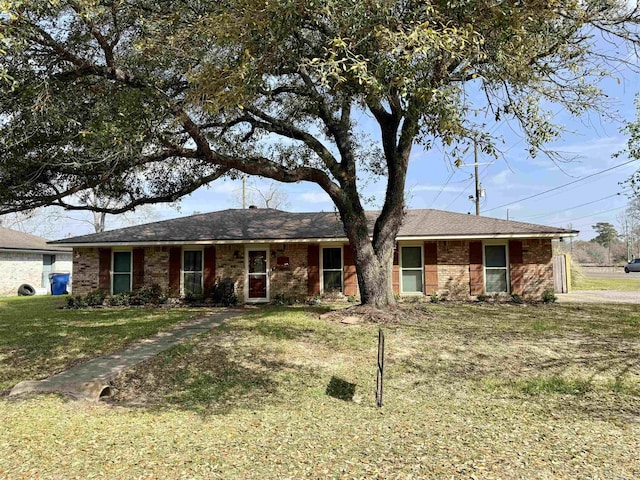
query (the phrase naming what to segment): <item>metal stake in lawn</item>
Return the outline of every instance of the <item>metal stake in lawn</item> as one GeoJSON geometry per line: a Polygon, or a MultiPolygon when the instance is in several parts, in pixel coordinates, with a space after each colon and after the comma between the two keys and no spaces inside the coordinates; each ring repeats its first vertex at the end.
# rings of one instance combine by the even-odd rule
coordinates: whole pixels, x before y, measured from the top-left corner
{"type": "Polygon", "coordinates": [[[377,367],[376,388],[376,402],[378,407],[382,407],[383,385],[384,357],[384,349],[385,343],[384,334],[381,328],[379,328],[378,343],[377,367]]]}

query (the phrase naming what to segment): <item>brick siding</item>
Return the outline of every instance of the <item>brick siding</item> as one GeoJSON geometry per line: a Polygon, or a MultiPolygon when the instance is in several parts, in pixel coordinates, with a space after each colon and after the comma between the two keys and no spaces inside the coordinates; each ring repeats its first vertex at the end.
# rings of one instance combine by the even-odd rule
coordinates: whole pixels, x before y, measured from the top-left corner
{"type": "MultiPolygon", "coordinates": [[[[17,295],[18,288],[23,284],[28,284],[37,289],[42,288],[43,259],[43,253],[21,252],[0,252],[0,295],[17,295]]],[[[70,273],[72,268],[71,261],[71,254],[67,253],[51,252],[56,258],[53,271],[59,273],[70,273]]]]}
{"type": "Polygon", "coordinates": [[[85,295],[91,291],[98,289],[99,257],[98,248],[74,248],[73,263],[73,288],[74,294],[85,295]]]}
{"type": "MultiPolygon", "coordinates": [[[[302,300],[307,297],[307,244],[272,244],[267,249],[270,255],[269,262],[270,295],[272,300],[276,295],[281,294],[289,298],[302,300]],[[278,266],[277,261],[278,257],[288,257],[288,266],[278,266]]],[[[469,241],[453,241],[439,241],[437,249],[438,294],[453,299],[470,298],[469,253],[469,241]]],[[[529,297],[539,297],[545,289],[553,288],[553,271],[551,239],[531,239],[523,241],[523,264],[518,266],[523,275],[524,285],[522,295],[529,297]]],[[[240,301],[244,301],[245,245],[216,245],[216,267],[215,276],[217,280],[230,278],[234,282],[236,295],[240,301]]],[[[73,283],[74,293],[85,294],[98,287],[98,274],[99,260],[97,248],[75,248],[74,252],[73,265],[73,283]]],[[[157,283],[164,289],[168,289],[169,277],[169,247],[146,247],[145,252],[145,284],[157,283]]]]}
{"type": "Polygon", "coordinates": [[[271,245],[270,274],[270,288],[271,300],[277,295],[283,295],[291,299],[303,300],[307,297],[308,289],[307,254],[308,248],[307,244],[282,244],[278,245],[271,245]],[[288,257],[288,266],[282,265],[278,267],[277,260],[280,257],[288,257]]]}
{"type": "Polygon", "coordinates": [[[469,269],[469,241],[439,241],[437,250],[438,254],[438,294],[453,299],[465,299],[469,297],[469,284],[470,280],[469,269]]]}
{"type": "Polygon", "coordinates": [[[539,297],[545,290],[554,288],[553,275],[553,262],[552,245],[550,239],[530,239],[528,240],[523,240],[523,262],[524,270],[523,274],[524,286],[524,295],[530,297],[539,297]]]}

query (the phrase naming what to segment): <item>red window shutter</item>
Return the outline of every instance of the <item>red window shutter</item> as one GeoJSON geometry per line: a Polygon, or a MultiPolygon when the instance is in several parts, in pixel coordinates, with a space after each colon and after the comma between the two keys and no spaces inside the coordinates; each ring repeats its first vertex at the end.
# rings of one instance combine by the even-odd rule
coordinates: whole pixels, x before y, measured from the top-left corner
{"type": "Polygon", "coordinates": [[[107,291],[105,292],[110,292],[111,288],[111,248],[99,248],[99,269],[98,288],[107,291]]]}
{"type": "Polygon", "coordinates": [[[400,279],[399,256],[399,247],[396,243],[394,250],[393,256],[392,279],[392,283],[393,293],[399,295],[400,291],[400,279]]]}
{"type": "Polygon", "coordinates": [[[437,242],[424,242],[424,254],[425,290],[425,294],[429,295],[438,291],[438,271],[437,262],[438,264],[437,255],[437,242]]]}
{"type": "Polygon", "coordinates": [[[520,240],[509,240],[509,263],[513,265],[514,264],[523,264],[523,242],[520,240]]]}
{"type": "Polygon", "coordinates": [[[145,252],[144,248],[135,248],[132,253],[133,259],[133,270],[132,287],[134,291],[142,287],[144,283],[144,264],[145,252]]]}
{"type": "Polygon", "coordinates": [[[524,275],[525,267],[523,264],[523,242],[520,240],[509,240],[509,271],[511,287],[511,293],[522,295],[524,294],[524,275]]]}
{"type": "Polygon", "coordinates": [[[308,296],[315,296],[320,294],[320,287],[319,254],[320,250],[319,245],[308,245],[308,256],[307,260],[308,268],[308,296]]]}
{"type": "Polygon", "coordinates": [[[180,282],[181,268],[182,264],[181,257],[182,249],[179,247],[171,247],[169,251],[169,290],[171,295],[176,296],[180,294],[180,282]]]}
{"type": "Polygon", "coordinates": [[[215,284],[216,276],[215,278],[216,264],[216,248],[213,246],[208,246],[204,248],[204,265],[203,278],[204,292],[207,297],[210,293],[212,288],[215,284]]]}
{"type": "Polygon", "coordinates": [[[469,242],[469,263],[470,285],[470,295],[478,295],[484,293],[484,279],[482,247],[482,242],[478,241],[469,242]]]}
{"type": "Polygon", "coordinates": [[[344,295],[348,296],[357,294],[357,275],[352,247],[348,244],[343,246],[343,260],[344,264],[343,268],[344,272],[344,295]]]}

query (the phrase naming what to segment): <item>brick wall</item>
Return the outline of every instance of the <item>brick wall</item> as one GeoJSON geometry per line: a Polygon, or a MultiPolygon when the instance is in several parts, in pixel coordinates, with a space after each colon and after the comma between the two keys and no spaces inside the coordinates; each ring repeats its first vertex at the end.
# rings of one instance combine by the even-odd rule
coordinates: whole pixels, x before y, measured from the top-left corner
{"type": "MultiPolygon", "coordinates": [[[[469,241],[438,241],[438,294],[447,296],[451,298],[467,298],[469,294],[469,241]]],[[[550,239],[530,239],[522,241],[523,255],[523,265],[510,266],[513,275],[518,271],[522,274],[523,284],[522,295],[529,297],[538,297],[547,289],[553,289],[553,276],[552,247],[550,239]]]]}
{"type": "Polygon", "coordinates": [[[8,252],[0,252],[0,295],[17,295],[18,288],[23,284],[29,284],[36,288],[40,288],[42,281],[42,254],[36,253],[8,252]]]}
{"type": "Polygon", "coordinates": [[[169,247],[148,247],[144,249],[144,284],[147,285],[156,284],[160,285],[163,289],[167,289],[169,284],[169,247]]]}
{"type": "Polygon", "coordinates": [[[527,240],[523,240],[523,267],[524,295],[530,297],[540,297],[543,292],[547,289],[553,290],[554,286],[553,281],[553,269],[552,246],[550,239],[531,239],[527,240]]]}
{"type": "MultiPolygon", "coordinates": [[[[278,294],[303,300],[307,295],[307,244],[273,244],[268,249],[270,257],[270,292],[272,300],[278,294]],[[288,257],[289,263],[288,267],[278,269],[277,262],[278,257],[288,257]]],[[[438,241],[438,293],[453,298],[469,298],[469,241],[438,241]]],[[[553,288],[553,270],[551,240],[546,239],[523,240],[523,264],[519,267],[522,271],[524,287],[523,295],[533,297],[539,297],[545,289],[553,288]]],[[[244,245],[216,245],[216,280],[230,278],[234,281],[236,293],[240,301],[244,301],[244,264],[245,249],[244,245]]],[[[74,250],[73,267],[73,291],[77,294],[84,294],[98,288],[98,248],[78,248],[74,250]]],[[[145,284],[158,283],[164,290],[168,288],[169,247],[145,247],[145,284]]],[[[39,285],[41,273],[41,254],[37,263],[39,270],[33,278],[34,284],[39,285]]]]}
{"type": "Polygon", "coordinates": [[[469,295],[469,241],[439,241],[437,250],[438,254],[438,294],[453,299],[466,299],[469,295]]]}
{"type": "Polygon", "coordinates": [[[307,283],[308,279],[307,264],[307,254],[308,248],[307,244],[276,244],[271,245],[270,272],[270,289],[271,299],[280,294],[293,299],[304,300],[307,296],[307,283]],[[276,260],[280,257],[284,257],[288,258],[288,266],[282,265],[279,267],[276,260]]]}
{"type": "Polygon", "coordinates": [[[234,281],[235,292],[240,302],[244,302],[244,261],[245,249],[244,245],[216,245],[216,270],[215,274],[216,280],[220,280],[229,278],[234,281]]]}
{"type": "Polygon", "coordinates": [[[98,288],[99,258],[97,248],[74,248],[72,275],[73,275],[73,294],[85,295],[89,292],[98,288]]]}

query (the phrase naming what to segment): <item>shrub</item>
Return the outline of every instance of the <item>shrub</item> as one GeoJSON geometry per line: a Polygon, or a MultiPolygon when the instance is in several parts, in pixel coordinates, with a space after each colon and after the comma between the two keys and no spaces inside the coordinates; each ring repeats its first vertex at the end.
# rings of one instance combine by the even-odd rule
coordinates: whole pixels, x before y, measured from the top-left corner
{"type": "Polygon", "coordinates": [[[440,301],[440,299],[437,292],[433,292],[430,296],[430,299],[432,303],[439,303],[440,301]]]}
{"type": "Polygon", "coordinates": [[[189,291],[184,295],[183,299],[184,303],[191,305],[200,304],[204,303],[204,295],[202,294],[197,294],[189,291]]]}
{"type": "Polygon", "coordinates": [[[155,305],[164,304],[167,302],[168,296],[163,291],[160,285],[156,283],[149,285],[144,285],[138,290],[134,292],[131,298],[131,305],[155,305]]]}
{"type": "Polygon", "coordinates": [[[288,297],[283,293],[279,293],[274,296],[272,303],[275,305],[291,305],[292,303],[291,299],[288,297]]]}
{"type": "Polygon", "coordinates": [[[96,306],[103,306],[104,302],[107,295],[105,291],[101,289],[97,289],[88,293],[86,297],[87,306],[93,307],[96,306]]]}
{"type": "Polygon", "coordinates": [[[104,303],[106,297],[106,293],[101,289],[97,289],[88,293],[88,294],[84,296],[80,295],[71,296],[67,297],[67,308],[79,309],[83,308],[92,307],[102,306],[104,303]]]}
{"type": "Polygon", "coordinates": [[[129,292],[123,292],[118,294],[110,296],[108,299],[109,306],[128,306],[132,305],[132,294],[129,292]]]}
{"type": "MultiPolygon", "coordinates": [[[[238,299],[234,292],[234,282],[230,279],[224,279],[216,282],[211,288],[210,295],[212,303],[216,305],[229,306],[237,305],[238,299]]],[[[284,303],[284,294],[282,294],[282,300],[284,303]]],[[[275,298],[279,298],[277,294],[275,298]]]]}
{"type": "Polygon", "coordinates": [[[547,289],[542,294],[541,298],[543,303],[547,304],[556,302],[557,298],[553,290],[547,289]]]}
{"type": "Polygon", "coordinates": [[[476,296],[478,302],[486,302],[489,300],[489,296],[485,294],[478,294],[477,297],[476,296]]]}
{"type": "Polygon", "coordinates": [[[88,307],[87,300],[86,302],[86,297],[81,295],[77,295],[73,296],[68,296],[66,299],[67,304],[67,308],[74,309],[79,309],[88,307]]]}

